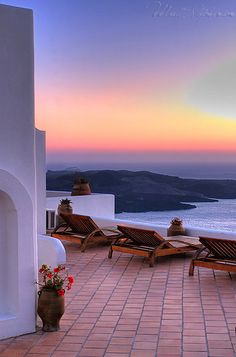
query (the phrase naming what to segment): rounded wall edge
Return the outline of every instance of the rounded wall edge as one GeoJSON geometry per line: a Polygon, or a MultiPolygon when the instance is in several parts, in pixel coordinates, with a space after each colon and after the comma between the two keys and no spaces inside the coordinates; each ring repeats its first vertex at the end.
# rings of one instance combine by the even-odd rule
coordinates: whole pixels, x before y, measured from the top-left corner
{"type": "Polygon", "coordinates": [[[65,264],[66,262],[66,252],[64,247],[60,240],[53,238],[49,236],[43,235],[38,234],[37,238],[38,248],[38,263],[39,267],[43,264],[50,265],[48,266],[55,267],[60,264],[65,264]]]}
{"type": "Polygon", "coordinates": [[[37,272],[37,267],[35,263],[36,241],[36,235],[34,223],[34,205],[29,193],[19,180],[10,173],[4,170],[0,169],[0,190],[6,194],[12,201],[17,215],[17,220],[11,223],[16,225],[17,238],[16,239],[17,244],[11,244],[10,247],[11,251],[7,253],[11,256],[17,255],[19,261],[14,265],[12,263],[12,268],[17,277],[17,296],[15,296],[16,304],[17,308],[16,313],[12,319],[3,313],[1,317],[1,327],[0,339],[31,332],[35,332],[35,327],[36,315],[35,311],[36,303],[36,288],[35,279],[37,272]]]}

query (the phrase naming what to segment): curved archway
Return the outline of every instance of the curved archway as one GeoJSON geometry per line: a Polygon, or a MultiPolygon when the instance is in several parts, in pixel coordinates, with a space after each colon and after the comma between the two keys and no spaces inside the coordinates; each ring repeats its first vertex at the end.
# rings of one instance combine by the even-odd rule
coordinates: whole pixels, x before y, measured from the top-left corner
{"type": "Polygon", "coordinates": [[[17,213],[13,202],[9,195],[4,192],[5,191],[0,190],[0,286],[2,287],[0,290],[0,316],[13,315],[15,314],[16,303],[15,298],[17,295],[17,287],[18,283],[16,280],[16,275],[11,267],[11,264],[18,265],[17,249],[15,249],[18,245],[17,238],[18,234],[17,229],[17,213]]]}
{"type": "Polygon", "coordinates": [[[36,288],[35,284],[37,267],[36,260],[36,235],[34,207],[32,200],[27,190],[18,179],[8,172],[0,169],[0,287],[0,324],[1,338],[8,336],[35,330],[35,300],[36,288]]]}

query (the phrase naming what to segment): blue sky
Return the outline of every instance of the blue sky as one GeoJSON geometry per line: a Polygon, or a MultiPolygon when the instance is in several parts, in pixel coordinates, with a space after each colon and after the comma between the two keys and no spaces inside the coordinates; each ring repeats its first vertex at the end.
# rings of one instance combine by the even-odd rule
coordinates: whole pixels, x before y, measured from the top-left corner
{"type": "Polygon", "coordinates": [[[219,157],[232,158],[236,151],[234,136],[236,128],[235,92],[236,54],[236,0],[207,0],[203,1],[185,0],[135,0],[9,0],[1,3],[33,9],[35,29],[36,124],[39,128],[47,131],[47,152],[49,161],[67,161],[74,160],[102,162],[114,159],[118,161],[136,160],[138,155],[142,160],[186,160],[193,161],[197,159],[217,161],[219,157]]]}

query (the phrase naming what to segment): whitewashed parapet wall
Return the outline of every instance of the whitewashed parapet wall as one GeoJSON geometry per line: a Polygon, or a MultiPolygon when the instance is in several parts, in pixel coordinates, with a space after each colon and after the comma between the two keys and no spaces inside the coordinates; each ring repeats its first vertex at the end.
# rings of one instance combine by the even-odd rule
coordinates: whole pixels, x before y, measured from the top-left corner
{"type": "MultiPolygon", "coordinates": [[[[154,230],[164,236],[167,236],[167,231],[168,227],[165,225],[158,225],[154,223],[148,222],[131,221],[123,219],[110,219],[103,217],[103,218],[95,216],[91,218],[93,218],[100,227],[107,227],[111,226],[115,227],[118,225],[126,225],[132,227],[142,228],[145,229],[154,230]]],[[[209,229],[198,227],[185,226],[187,236],[198,237],[207,237],[222,238],[226,239],[228,238],[232,238],[236,239],[236,233],[227,231],[219,230],[209,229]]]]}
{"type": "Polygon", "coordinates": [[[37,261],[36,222],[36,181],[34,107],[34,69],[33,46],[33,18],[31,10],[23,9],[0,5],[0,339],[35,331],[35,313],[37,261]]]}
{"type": "Polygon", "coordinates": [[[47,191],[47,202],[46,204],[48,209],[57,211],[58,204],[59,204],[61,199],[69,198],[72,202],[72,206],[74,214],[79,214],[100,217],[111,219],[114,219],[115,215],[115,196],[111,194],[102,194],[96,193],[89,195],[74,196],[70,196],[71,192],[64,193],[64,196],[62,196],[63,192],[58,193],[55,191],[47,191]]]}

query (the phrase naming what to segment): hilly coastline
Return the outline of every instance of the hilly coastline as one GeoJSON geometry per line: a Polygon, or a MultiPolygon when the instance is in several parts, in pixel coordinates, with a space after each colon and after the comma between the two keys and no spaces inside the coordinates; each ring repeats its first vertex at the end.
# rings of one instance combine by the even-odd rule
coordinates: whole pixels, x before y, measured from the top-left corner
{"type": "MultiPolygon", "coordinates": [[[[236,180],[189,179],[185,179],[173,176],[158,174],[146,171],[110,170],[94,170],[92,171],[86,171],[79,173],[82,177],[86,177],[90,183],[93,193],[110,193],[116,195],[116,213],[127,212],[136,212],[159,211],[187,209],[191,209],[196,207],[192,202],[214,202],[218,199],[236,199],[236,180]]],[[[47,190],[52,190],[71,191],[72,189],[76,173],[67,170],[61,171],[49,171],[46,176],[47,190]]]]}

